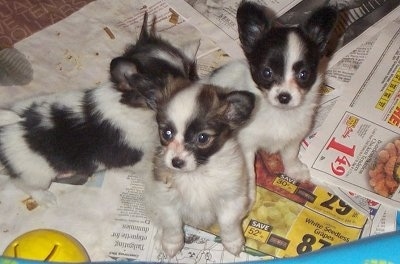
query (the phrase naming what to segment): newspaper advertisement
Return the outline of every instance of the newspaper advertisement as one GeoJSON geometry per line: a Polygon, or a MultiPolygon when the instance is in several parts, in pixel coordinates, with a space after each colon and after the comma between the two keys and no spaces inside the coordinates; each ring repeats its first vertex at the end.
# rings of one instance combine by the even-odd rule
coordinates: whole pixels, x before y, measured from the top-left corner
{"type": "Polygon", "coordinates": [[[398,208],[400,207],[398,164],[397,158],[400,149],[399,132],[399,111],[400,55],[399,18],[388,25],[380,35],[364,63],[347,86],[342,95],[326,119],[326,121],[320,129],[314,143],[308,148],[303,157],[312,170],[312,175],[318,178],[381,203],[398,208]]]}
{"type": "Polygon", "coordinates": [[[368,215],[364,215],[347,204],[336,195],[330,193],[324,188],[311,183],[297,182],[282,174],[284,170],[281,160],[277,154],[270,155],[260,151],[257,155],[255,165],[257,180],[257,196],[255,204],[250,213],[244,221],[244,233],[247,239],[245,244],[249,247],[279,258],[296,256],[326,247],[356,240],[362,237],[367,225],[368,215]]]}
{"type": "MultiPolygon", "coordinates": [[[[23,193],[10,185],[8,176],[0,175],[0,226],[2,233],[0,252],[16,236],[35,228],[52,228],[69,233],[78,239],[88,251],[92,261],[119,260],[137,260],[180,263],[229,262],[243,262],[276,257],[295,256],[327,246],[354,240],[376,232],[379,228],[384,232],[393,230],[391,213],[387,215],[388,222],[376,221],[380,216],[372,218],[369,212],[349,205],[320,186],[298,184],[275,173],[264,172],[265,161],[259,161],[260,175],[264,175],[264,181],[259,180],[258,199],[253,211],[243,223],[243,229],[247,239],[247,254],[243,252],[238,258],[225,251],[215,234],[187,227],[186,243],[184,249],[172,260],[167,259],[160,251],[154,240],[157,231],[144,214],[142,177],[151,171],[146,163],[141,164],[133,171],[101,171],[92,176],[86,184],[81,186],[53,183],[49,189],[57,197],[57,206],[49,208],[38,206],[23,193]],[[296,230],[292,225],[297,227],[307,225],[308,229],[296,230]],[[327,207],[314,206],[326,202],[327,207]],[[281,213],[286,215],[285,221],[281,221],[281,213]]],[[[119,54],[139,33],[145,6],[151,15],[157,15],[157,31],[174,43],[189,42],[200,39],[201,43],[198,55],[199,75],[205,75],[215,68],[233,58],[241,57],[242,53],[234,33],[234,11],[238,2],[222,1],[228,3],[228,8],[222,9],[230,15],[216,14],[212,8],[209,15],[219,19],[220,23],[215,23],[187,3],[175,0],[165,1],[150,1],[133,1],[128,5],[123,1],[95,1],[64,20],[18,43],[17,48],[27,54],[34,63],[35,76],[29,92],[32,96],[43,92],[57,84],[58,90],[97,86],[108,79],[108,67],[109,59],[119,54]],[[106,26],[118,40],[111,39],[105,32],[106,26]],[[79,37],[83,35],[90,35],[90,41],[79,37]],[[47,47],[42,40],[56,45],[47,47]],[[85,26],[88,22],[91,26],[91,33],[85,26]]],[[[18,87],[4,87],[4,92],[13,95],[0,98],[2,106],[27,96],[28,92],[18,87]]],[[[273,1],[277,14],[282,14],[301,1],[273,1]]],[[[202,1],[211,5],[220,1],[202,1]]],[[[3,115],[0,111],[0,124],[3,115]]],[[[264,1],[268,6],[271,1],[264,1]]]]}
{"type": "MultiPolygon", "coordinates": [[[[381,6],[374,6],[380,8],[373,10],[369,10],[367,18],[361,18],[357,20],[357,28],[367,29],[365,31],[357,30],[355,35],[353,28],[353,23],[346,26],[351,33],[353,39],[345,45],[342,41],[329,59],[328,65],[325,76],[325,80],[322,92],[323,96],[319,106],[315,124],[312,131],[307,138],[304,139],[301,150],[304,151],[311,143],[313,138],[331,110],[348,84],[365,60],[375,43],[383,28],[397,18],[400,11],[399,3],[394,3],[390,1],[384,1],[381,6]],[[374,23],[371,25],[370,17],[372,14],[374,23]]],[[[354,3],[358,1],[349,1],[348,4],[354,3]]]]}
{"type": "Polygon", "coordinates": [[[353,192],[344,190],[335,186],[329,186],[329,188],[334,194],[338,195],[341,199],[354,208],[365,215],[369,215],[369,217],[372,223],[370,229],[366,231],[366,235],[371,236],[381,234],[395,230],[396,230],[396,222],[397,210],[387,206],[381,204],[375,201],[368,198],[362,196],[353,192]]]}

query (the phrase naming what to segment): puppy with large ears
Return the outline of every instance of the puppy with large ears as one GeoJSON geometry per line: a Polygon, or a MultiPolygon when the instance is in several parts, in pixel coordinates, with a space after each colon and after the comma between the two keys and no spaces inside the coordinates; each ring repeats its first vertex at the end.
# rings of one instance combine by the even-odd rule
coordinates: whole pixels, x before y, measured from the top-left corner
{"type": "Polygon", "coordinates": [[[215,223],[219,224],[223,246],[230,252],[236,255],[240,253],[243,247],[244,241],[241,224],[242,219],[246,215],[249,203],[247,178],[244,158],[236,138],[237,133],[250,117],[254,106],[254,94],[244,91],[236,91],[230,92],[215,86],[197,83],[193,84],[180,84],[174,83],[165,94],[157,112],[157,121],[161,146],[155,158],[154,177],[146,180],[145,190],[146,206],[149,216],[156,226],[160,228],[158,239],[164,252],[170,257],[174,256],[184,247],[184,232],[182,227],[186,224],[200,228],[206,228],[215,223]]]}
{"type": "Polygon", "coordinates": [[[246,59],[242,61],[235,61],[216,70],[205,82],[225,87],[240,89],[244,87],[255,94],[257,99],[256,110],[251,121],[239,132],[239,141],[245,153],[248,169],[251,199],[254,199],[255,183],[254,160],[257,149],[263,149],[270,153],[280,153],[284,164],[286,174],[295,180],[306,181],[310,178],[309,170],[298,158],[299,150],[301,142],[311,129],[316,108],[319,101],[319,91],[323,73],[323,68],[320,63],[324,53],[324,49],[328,42],[337,18],[337,11],[331,7],[323,7],[313,12],[303,24],[296,27],[274,26],[274,18],[265,7],[253,2],[242,1],[237,11],[237,17],[239,36],[246,59]]]}
{"type": "Polygon", "coordinates": [[[130,168],[142,160],[151,164],[158,141],[157,125],[155,119],[155,93],[164,89],[169,79],[180,78],[191,80],[197,80],[195,57],[198,46],[194,46],[193,52],[184,53],[155,34],[154,19],[150,33],[147,29],[147,14],[146,12],[138,41],[129,47],[122,56],[112,60],[110,67],[110,80],[97,88],[32,98],[16,105],[14,109],[22,119],[17,123],[0,127],[0,160],[18,185],[40,203],[47,204],[55,199],[45,191],[53,181],[75,184],[83,184],[97,169],[130,168]]]}
{"type": "Polygon", "coordinates": [[[196,56],[200,43],[198,40],[178,48],[156,34],[155,23],[156,19],[154,16],[150,31],[147,30],[147,24],[148,16],[145,12],[142,28],[139,38],[136,43],[128,47],[123,55],[112,60],[110,66],[111,79],[115,84],[116,89],[122,92],[121,102],[134,107],[148,107],[154,110],[156,109],[156,96],[160,90],[164,89],[171,78],[181,78],[193,81],[198,80],[196,64],[196,56]]]}

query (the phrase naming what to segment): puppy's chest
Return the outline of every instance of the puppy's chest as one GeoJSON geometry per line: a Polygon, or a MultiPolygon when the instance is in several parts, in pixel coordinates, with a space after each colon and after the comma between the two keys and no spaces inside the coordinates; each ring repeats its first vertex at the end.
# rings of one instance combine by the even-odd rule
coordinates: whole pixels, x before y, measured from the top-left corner
{"type": "Polygon", "coordinates": [[[192,175],[188,174],[176,176],[171,181],[171,187],[178,193],[182,200],[192,201],[197,204],[206,203],[209,199],[218,195],[219,188],[215,186],[221,183],[214,181],[207,176],[199,174],[192,175]]]}
{"type": "Polygon", "coordinates": [[[253,121],[240,132],[241,139],[247,141],[252,142],[257,145],[262,145],[270,151],[273,152],[279,151],[282,146],[293,140],[297,140],[305,136],[310,128],[312,119],[310,113],[294,112],[279,110],[269,110],[261,109],[261,111],[257,113],[253,121]]]}

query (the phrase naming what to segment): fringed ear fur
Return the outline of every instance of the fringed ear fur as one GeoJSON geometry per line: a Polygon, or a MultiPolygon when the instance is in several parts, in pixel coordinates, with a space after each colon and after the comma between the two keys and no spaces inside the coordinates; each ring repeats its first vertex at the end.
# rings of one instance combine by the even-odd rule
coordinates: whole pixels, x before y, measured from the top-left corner
{"type": "MultiPolygon", "coordinates": [[[[254,46],[260,38],[270,30],[276,18],[272,13],[272,11],[265,7],[256,3],[248,1],[242,1],[239,6],[237,12],[238,31],[243,50],[246,54],[254,50],[254,46]]],[[[331,33],[335,27],[338,15],[338,11],[333,7],[324,6],[314,11],[305,23],[301,28],[316,44],[321,54],[322,54],[330,38],[331,33]]]]}
{"type": "Polygon", "coordinates": [[[132,90],[132,87],[130,87],[129,80],[130,76],[137,74],[137,69],[135,64],[131,61],[123,57],[119,57],[113,59],[110,64],[110,69],[111,79],[116,85],[116,89],[121,91],[125,91],[132,90]]]}
{"type": "Polygon", "coordinates": [[[255,96],[253,93],[245,91],[233,91],[228,94],[224,100],[223,108],[225,108],[223,113],[225,119],[231,128],[235,129],[243,125],[246,121],[250,119],[253,110],[255,106],[255,96]]]}
{"type": "Polygon", "coordinates": [[[271,28],[272,22],[275,18],[270,10],[263,6],[255,3],[254,2],[242,1],[239,6],[237,12],[237,19],[239,36],[244,52],[246,53],[250,52],[253,48],[255,43],[271,28]]]}
{"type": "Polygon", "coordinates": [[[138,73],[133,75],[128,78],[129,85],[132,89],[128,91],[123,93],[122,96],[121,102],[134,107],[140,107],[149,108],[153,110],[157,110],[157,103],[159,95],[157,94],[163,89],[156,84],[149,78],[144,75],[138,73]]]}
{"type": "Polygon", "coordinates": [[[143,21],[140,34],[139,37],[139,39],[144,39],[148,38],[149,34],[147,29],[148,23],[148,14],[146,11],[144,14],[143,21]]]}
{"type": "Polygon", "coordinates": [[[330,39],[331,34],[336,24],[338,16],[338,11],[333,7],[326,6],[320,8],[313,12],[302,28],[305,33],[315,42],[321,54],[323,53],[327,44],[330,39]]]}

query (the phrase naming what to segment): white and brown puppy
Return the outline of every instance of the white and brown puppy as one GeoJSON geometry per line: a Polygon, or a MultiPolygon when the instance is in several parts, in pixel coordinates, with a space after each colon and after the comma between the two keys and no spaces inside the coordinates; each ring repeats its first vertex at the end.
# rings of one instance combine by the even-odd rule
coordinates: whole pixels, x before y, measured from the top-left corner
{"type": "Polygon", "coordinates": [[[160,229],[159,237],[163,251],[170,257],[174,256],[184,247],[184,232],[182,227],[186,224],[200,228],[206,228],[215,223],[219,224],[223,246],[230,252],[236,255],[240,253],[243,247],[244,239],[242,232],[241,222],[247,211],[249,201],[247,187],[248,185],[244,158],[236,138],[237,131],[243,126],[250,117],[254,106],[254,95],[245,91],[237,91],[229,92],[216,86],[196,83],[191,85],[173,84],[166,96],[165,101],[160,104],[157,114],[161,147],[155,158],[155,173],[154,178],[147,179],[145,191],[146,199],[146,207],[150,217],[160,229]]]}
{"type": "Polygon", "coordinates": [[[295,180],[306,181],[310,178],[309,170],[299,159],[298,155],[301,142],[310,131],[320,96],[319,92],[323,73],[320,61],[324,54],[324,50],[337,19],[337,11],[331,7],[323,7],[313,12],[303,25],[295,27],[275,26],[273,18],[265,7],[255,3],[243,1],[239,6],[237,13],[239,36],[246,59],[230,63],[215,71],[206,82],[221,86],[239,90],[244,88],[256,94],[256,109],[252,119],[239,133],[239,141],[245,154],[249,172],[250,195],[254,200],[255,182],[254,161],[256,150],[263,149],[270,153],[280,153],[284,164],[286,174],[295,180]]]}
{"type": "Polygon", "coordinates": [[[96,88],[66,93],[61,93],[29,99],[18,104],[14,109],[21,117],[20,122],[0,127],[0,160],[20,187],[40,202],[48,198],[43,191],[47,189],[52,181],[83,184],[92,173],[101,168],[122,168],[132,166],[142,160],[152,160],[158,141],[157,125],[155,119],[155,94],[157,90],[164,89],[169,78],[183,78],[193,80],[197,79],[195,60],[197,46],[185,53],[155,34],[154,21],[150,33],[147,29],[147,14],[146,12],[140,36],[136,43],[128,47],[123,56],[113,59],[110,66],[111,80],[96,88]]]}

